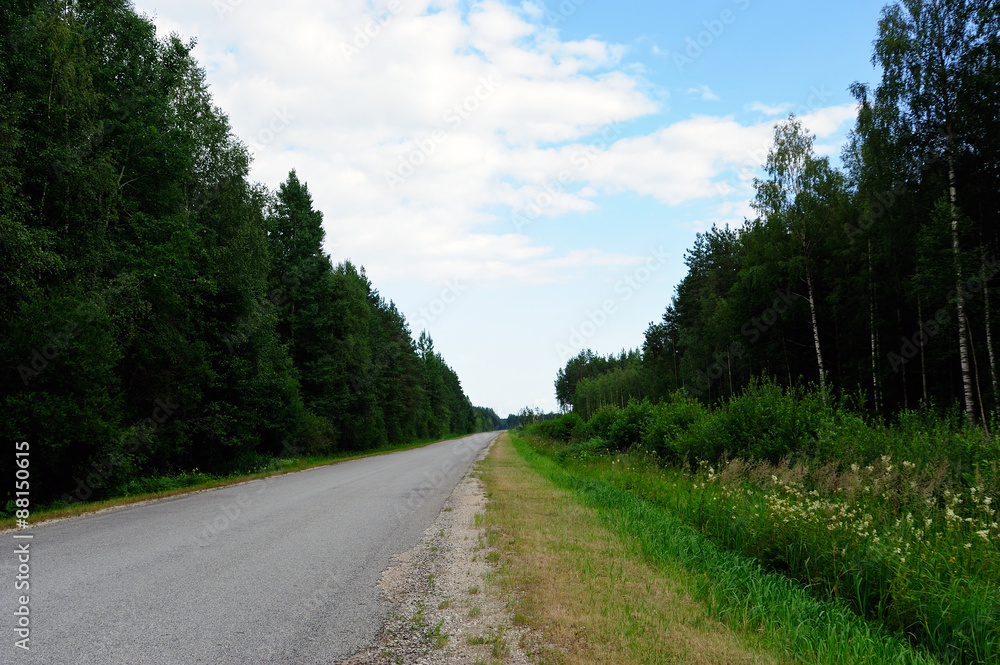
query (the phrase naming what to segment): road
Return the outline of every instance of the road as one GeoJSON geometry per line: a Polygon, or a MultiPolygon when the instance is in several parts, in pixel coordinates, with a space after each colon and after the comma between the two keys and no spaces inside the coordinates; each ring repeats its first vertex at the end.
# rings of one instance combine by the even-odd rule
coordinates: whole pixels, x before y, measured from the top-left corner
{"type": "Polygon", "coordinates": [[[0,533],[3,631],[0,663],[168,664],[333,663],[371,643],[390,606],[380,598],[377,583],[394,555],[415,546],[471,463],[497,433],[486,433],[383,456],[372,457],[172,499],[41,525],[18,534],[33,534],[31,541],[13,539],[14,532],[0,533]],[[18,596],[29,594],[30,652],[14,647],[18,596]],[[18,564],[15,544],[30,542],[30,591],[14,591],[18,564]]]}

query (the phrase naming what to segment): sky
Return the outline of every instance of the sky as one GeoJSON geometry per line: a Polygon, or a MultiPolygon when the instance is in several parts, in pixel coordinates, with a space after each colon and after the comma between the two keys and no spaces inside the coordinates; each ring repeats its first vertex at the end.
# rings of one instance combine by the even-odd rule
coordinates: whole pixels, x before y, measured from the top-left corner
{"type": "Polygon", "coordinates": [[[475,404],[491,407],[502,417],[526,406],[555,411],[554,379],[567,360],[587,347],[603,355],[641,347],[647,327],[660,319],[686,269],[682,259],[698,233],[714,225],[738,227],[752,214],[753,178],[761,174],[776,123],[794,113],[816,137],[816,149],[836,163],[857,115],[850,83],[878,81],[870,56],[883,0],[848,0],[836,3],[748,0],[675,1],[535,0],[522,2],[429,0],[136,0],[136,9],[154,21],[160,34],[198,40],[193,53],[205,69],[214,100],[254,155],[251,178],[275,190],[294,168],[324,215],[326,250],[333,260],[359,263],[382,296],[396,303],[416,336],[425,328],[475,404]]]}

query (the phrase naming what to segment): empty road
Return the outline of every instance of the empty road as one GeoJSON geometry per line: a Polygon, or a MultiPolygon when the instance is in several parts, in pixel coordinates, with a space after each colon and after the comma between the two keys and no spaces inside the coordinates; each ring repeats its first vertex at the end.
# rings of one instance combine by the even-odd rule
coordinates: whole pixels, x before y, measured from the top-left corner
{"type": "Polygon", "coordinates": [[[252,663],[331,664],[371,643],[390,606],[380,599],[377,582],[393,556],[414,546],[439,513],[443,503],[479,453],[497,434],[485,433],[412,450],[358,460],[220,489],[1,534],[4,639],[2,663],[87,664],[247,664],[252,663]],[[15,647],[18,597],[30,595],[30,651],[15,647]],[[30,591],[15,591],[19,544],[30,542],[30,591]],[[32,540],[14,540],[14,534],[32,534],[32,540]]]}

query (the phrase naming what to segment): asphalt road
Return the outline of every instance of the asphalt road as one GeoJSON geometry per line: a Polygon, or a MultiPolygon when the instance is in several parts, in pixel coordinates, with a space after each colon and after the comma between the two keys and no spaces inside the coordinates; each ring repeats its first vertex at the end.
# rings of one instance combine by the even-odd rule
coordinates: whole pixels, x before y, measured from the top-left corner
{"type": "Polygon", "coordinates": [[[0,663],[168,664],[333,663],[370,644],[390,607],[380,599],[377,582],[393,556],[416,545],[478,453],[497,435],[486,433],[397,453],[363,459],[206,492],[0,534],[3,640],[0,663]],[[15,647],[19,595],[29,595],[30,651],[15,647]],[[15,591],[18,563],[17,546],[30,542],[30,591],[15,591]],[[33,534],[30,540],[14,540],[14,534],[33,534]]]}

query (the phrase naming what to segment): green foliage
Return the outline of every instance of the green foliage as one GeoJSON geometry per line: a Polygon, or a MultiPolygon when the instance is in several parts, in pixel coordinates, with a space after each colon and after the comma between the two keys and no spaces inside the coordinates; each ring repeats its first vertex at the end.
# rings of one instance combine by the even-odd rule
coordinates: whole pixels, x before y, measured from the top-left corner
{"type": "MultiPolygon", "coordinates": [[[[323,250],[323,218],[294,170],[274,194],[249,183],[249,154],[211,98],[203,71],[177,36],[157,40],[155,26],[123,0],[95,3],[5,3],[0,10],[0,246],[0,364],[9,369],[0,378],[0,432],[32,445],[32,500],[69,503],[174,486],[189,468],[222,475],[265,468],[276,458],[375,448],[440,434],[460,434],[499,420],[474,411],[455,375],[439,355],[421,355],[401,314],[375,292],[362,270],[349,263],[334,267],[323,250]]],[[[0,459],[0,473],[12,477],[11,458],[0,459]]]]}
{"type": "Polygon", "coordinates": [[[624,409],[617,412],[607,428],[606,438],[616,450],[624,451],[642,442],[643,433],[648,427],[647,423],[653,409],[647,400],[640,401],[630,400],[624,409]]]}
{"type": "Polygon", "coordinates": [[[572,412],[560,416],[553,420],[544,421],[531,427],[532,431],[546,438],[567,443],[571,442],[576,443],[590,439],[590,429],[585,422],[578,414],[572,412]]]}
{"type": "Polygon", "coordinates": [[[843,153],[842,171],[814,151],[814,138],[795,116],[780,121],[751,205],[757,214],[736,229],[715,227],[698,235],[684,257],[687,269],[660,321],[649,324],[642,349],[604,357],[589,349],[569,360],[556,377],[556,399],[587,419],[606,403],[624,408],[629,399],[662,401],[679,388],[709,405],[733,399],[755,379],[769,378],[791,391],[814,383],[835,393],[855,395],[869,417],[892,419],[897,413],[920,408],[947,412],[957,399],[965,405],[965,417],[986,426],[1000,411],[1000,380],[995,339],[1000,248],[1000,134],[992,130],[1000,113],[1000,16],[995,3],[899,0],[885,6],[875,32],[873,59],[880,71],[880,82],[850,87],[859,104],[857,122],[843,153]]]}
{"type": "Polygon", "coordinates": [[[708,411],[698,402],[688,397],[681,391],[675,391],[668,400],[652,406],[642,429],[642,442],[643,448],[659,456],[666,462],[679,463],[689,451],[680,449],[679,441],[685,440],[685,434],[707,417],[708,411]]]}
{"type": "Polygon", "coordinates": [[[610,430],[622,409],[612,405],[600,407],[588,422],[588,424],[595,436],[605,439],[610,439],[610,430]]]}
{"type": "Polygon", "coordinates": [[[757,560],[726,549],[692,528],[685,514],[674,510],[671,500],[675,493],[688,491],[690,480],[682,477],[679,482],[646,465],[647,457],[622,456],[608,457],[557,455],[564,463],[560,466],[539,454],[524,441],[514,437],[514,446],[532,467],[557,484],[577,491],[584,501],[599,510],[607,525],[636,546],[654,565],[664,567],[681,566],[697,574],[701,581],[695,596],[707,603],[713,616],[737,629],[754,631],[796,661],[839,665],[843,663],[922,663],[930,665],[939,661],[919,648],[910,645],[908,638],[874,626],[834,599],[817,598],[810,590],[778,573],[765,569],[757,560]]]}
{"type": "Polygon", "coordinates": [[[819,599],[836,600],[900,638],[919,644],[943,662],[988,664],[1000,654],[1000,539],[996,510],[1000,500],[1000,450],[987,432],[969,423],[960,407],[944,415],[905,411],[894,423],[868,422],[849,409],[849,399],[833,400],[819,391],[787,390],[770,381],[755,381],[729,403],[710,409],[678,392],[656,406],[634,400],[624,409],[610,408],[595,415],[589,426],[596,432],[599,415],[607,437],[574,444],[536,440],[533,446],[578,473],[627,491],[696,529],[715,544],[757,561],[764,569],[789,577],[819,599]],[[635,446],[639,431],[643,446],[635,446]]]}

